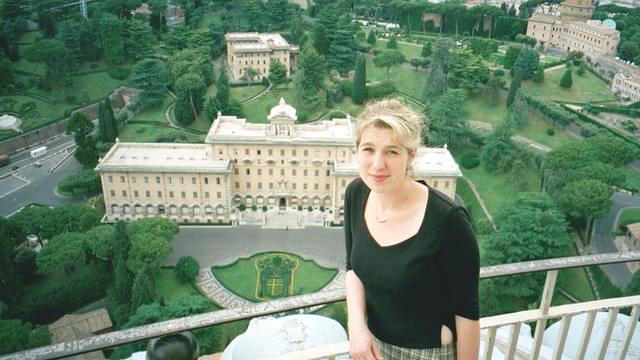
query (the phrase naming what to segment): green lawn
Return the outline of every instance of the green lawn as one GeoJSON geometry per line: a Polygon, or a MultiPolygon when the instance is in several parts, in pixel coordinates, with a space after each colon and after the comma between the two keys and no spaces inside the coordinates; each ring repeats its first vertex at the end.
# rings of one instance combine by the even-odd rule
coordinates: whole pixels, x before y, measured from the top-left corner
{"type": "MultiPolygon", "coordinates": [[[[589,283],[586,271],[584,267],[580,268],[576,268],[561,270],[559,274],[559,285],[572,295],[581,301],[588,301],[595,300],[594,294],[589,283]]],[[[574,246],[572,250],[571,256],[577,256],[578,254],[574,246]]]]}
{"type": "MultiPolygon", "coordinates": [[[[390,69],[389,76],[393,81],[398,90],[419,99],[422,99],[422,90],[424,81],[427,73],[419,71],[418,72],[402,67],[394,67],[390,69]]],[[[377,68],[371,60],[367,60],[366,69],[368,81],[375,80],[382,81],[387,79],[386,68],[377,68]]]]}
{"type": "MultiPolygon", "coordinates": [[[[261,301],[256,296],[258,271],[255,265],[255,260],[265,254],[260,254],[249,258],[242,258],[230,265],[224,266],[215,266],[211,268],[214,275],[227,289],[242,297],[251,301],[257,302],[261,301]]],[[[298,267],[293,274],[293,295],[296,295],[315,292],[320,290],[330,282],[337,273],[336,269],[323,268],[319,266],[313,261],[309,260],[305,260],[293,254],[285,254],[292,257],[298,261],[298,267]]]]}
{"type": "MultiPolygon", "coordinates": [[[[496,212],[503,206],[513,201],[514,196],[523,191],[538,191],[540,178],[537,170],[529,168],[526,169],[521,179],[524,184],[522,189],[516,189],[511,174],[495,173],[488,172],[481,162],[479,166],[473,169],[462,169],[464,175],[472,181],[475,185],[491,214],[495,216],[496,212]]],[[[449,147],[450,150],[456,161],[460,162],[460,156],[465,151],[479,151],[469,147],[449,147]]]]}
{"type": "Polygon", "coordinates": [[[587,70],[584,75],[580,76],[576,74],[575,67],[573,74],[573,86],[569,89],[565,89],[559,86],[560,80],[565,72],[566,68],[560,68],[549,72],[545,72],[545,81],[540,84],[535,83],[532,81],[524,81],[523,86],[535,93],[552,100],[575,102],[600,101],[611,100],[615,100],[615,96],[610,91],[607,83],[606,83],[587,70]]]}
{"type": "Polygon", "coordinates": [[[155,276],[155,281],[157,293],[166,301],[170,300],[174,298],[186,295],[200,295],[193,283],[181,283],[175,273],[174,268],[162,268],[155,276]]]}
{"type": "MultiPolygon", "coordinates": [[[[35,111],[38,115],[34,116],[21,116],[22,123],[20,127],[21,131],[27,131],[36,128],[42,124],[63,116],[66,107],[58,105],[53,105],[30,96],[13,95],[11,96],[0,96],[0,102],[6,99],[11,99],[17,102],[12,108],[3,108],[0,105],[0,111],[5,111],[14,112],[19,114],[22,106],[29,102],[33,102],[37,105],[35,111]]],[[[0,139],[15,136],[15,132],[7,130],[0,132],[0,139]]]]}
{"type": "Polygon", "coordinates": [[[640,189],[640,170],[628,167],[625,167],[621,169],[626,175],[626,179],[628,184],[631,186],[635,187],[636,189],[640,189]]]}
{"type": "Polygon", "coordinates": [[[266,87],[262,85],[251,85],[249,86],[236,86],[230,88],[230,92],[232,97],[240,101],[245,101],[259,93],[265,89],[266,87]]]}
{"type": "Polygon", "coordinates": [[[168,124],[164,115],[165,110],[169,104],[173,103],[175,101],[169,95],[165,95],[162,104],[153,108],[148,108],[141,111],[134,116],[131,120],[140,121],[145,121],[160,122],[168,124]]]}
{"type": "MultiPolygon", "coordinates": [[[[422,49],[422,44],[416,44],[397,41],[398,48],[396,49],[403,53],[408,61],[412,58],[420,58],[421,53],[422,49]]],[[[387,50],[386,44],[387,45],[388,40],[383,38],[378,38],[374,47],[381,50],[387,50]]]]}
{"type": "Polygon", "coordinates": [[[96,73],[83,75],[73,78],[73,83],[68,86],[59,86],[55,88],[50,92],[35,88],[31,90],[37,94],[53,100],[64,101],[66,97],[72,95],[76,97],[77,101],[81,101],[84,90],[88,93],[90,101],[93,102],[104,98],[113,92],[113,90],[117,88],[124,83],[124,81],[114,79],[105,72],[96,73]]]}
{"type": "MultiPolygon", "coordinates": [[[[12,64],[12,70],[18,70],[27,72],[38,75],[44,75],[46,69],[44,63],[34,63],[29,61],[23,56],[16,62],[12,64]]],[[[19,50],[22,55],[24,52],[29,46],[19,45],[19,50]]]]}
{"type": "MultiPolygon", "coordinates": [[[[555,148],[577,140],[557,126],[555,136],[549,136],[545,130],[553,126],[544,120],[539,116],[529,112],[529,122],[525,127],[516,129],[515,134],[524,137],[551,148],[555,148]]],[[[495,126],[507,116],[505,101],[501,99],[497,104],[489,104],[484,96],[479,95],[470,98],[467,102],[468,120],[486,122],[495,126]]]]}
{"type": "Polygon", "coordinates": [[[629,208],[622,210],[618,221],[619,227],[630,224],[638,222],[640,222],[640,208],[629,208]]]}
{"type": "Polygon", "coordinates": [[[193,134],[177,129],[141,124],[126,124],[119,132],[118,136],[121,141],[140,142],[178,142],[203,143],[205,135],[199,135],[193,134]]]}

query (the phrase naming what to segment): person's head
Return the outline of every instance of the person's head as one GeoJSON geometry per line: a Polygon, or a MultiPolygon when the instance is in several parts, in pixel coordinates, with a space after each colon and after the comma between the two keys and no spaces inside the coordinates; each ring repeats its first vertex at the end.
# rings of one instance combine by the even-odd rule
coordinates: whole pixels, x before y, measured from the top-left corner
{"type": "Polygon", "coordinates": [[[421,143],[421,135],[424,118],[396,100],[387,99],[368,104],[358,118],[358,122],[356,130],[356,141],[360,176],[371,189],[380,192],[388,192],[394,190],[407,179],[409,170],[412,162],[415,158],[417,150],[421,143]]]}
{"type": "Polygon", "coordinates": [[[196,360],[199,356],[199,347],[193,335],[189,332],[183,332],[181,333],[166,335],[159,338],[155,338],[149,341],[147,348],[146,359],[149,360],[196,360]]]}

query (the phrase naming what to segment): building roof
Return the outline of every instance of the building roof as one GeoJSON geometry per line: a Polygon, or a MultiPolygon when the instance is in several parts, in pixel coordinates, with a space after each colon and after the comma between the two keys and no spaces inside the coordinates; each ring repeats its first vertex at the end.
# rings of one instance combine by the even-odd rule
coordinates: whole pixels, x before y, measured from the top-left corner
{"type": "Polygon", "coordinates": [[[279,104],[271,109],[268,119],[271,120],[277,117],[284,116],[289,118],[293,120],[297,120],[296,109],[290,105],[286,103],[283,97],[280,98],[279,104]]]}
{"type": "MultiPolygon", "coordinates": [[[[432,148],[422,147],[418,149],[416,158],[412,164],[412,172],[414,176],[421,177],[425,176],[434,177],[458,177],[463,175],[458,165],[446,147],[442,148],[432,148]]],[[[336,163],[334,166],[334,172],[336,175],[349,176],[357,176],[359,167],[355,157],[351,163],[336,163]]]]}
{"type": "Polygon", "coordinates": [[[595,20],[589,20],[588,22],[574,21],[569,23],[567,26],[590,32],[596,35],[600,35],[619,36],[619,31],[610,28],[602,25],[601,21],[595,20]]]}
{"type": "Polygon", "coordinates": [[[149,172],[187,172],[216,173],[227,172],[231,170],[230,160],[213,160],[209,153],[211,148],[204,144],[157,143],[129,143],[117,141],[111,149],[99,163],[95,170],[104,171],[133,171],[137,170],[149,172]]]}
{"type": "Polygon", "coordinates": [[[230,42],[236,52],[243,52],[270,51],[274,49],[281,49],[298,50],[297,46],[290,45],[279,33],[268,33],[246,32],[239,32],[237,33],[229,33],[225,34],[225,38],[229,44],[230,42]]]}
{"type": "MultiPolygon", "coordinates": [[[[83,314],[76,315],[74,314],[67,314],[55,322],[49,325],[49,329],[52,334],[52,343],[56,343],[67,342],[76,340],[86,338],[105,330],[111,329],[113,325],[106,309],[103,308],[83,314]]],[[[100,350],[91,353],[75,356],[70,359],[78,360],[101,360],[105,358],[100,350]]]]}
{"type": "Polygon", "coordinates": [[[527,21],[532,22],[536,22],[552,24],[561,20],[557,17],[552,15],[544,14],[538,14],[533,16],[527,21]]]}

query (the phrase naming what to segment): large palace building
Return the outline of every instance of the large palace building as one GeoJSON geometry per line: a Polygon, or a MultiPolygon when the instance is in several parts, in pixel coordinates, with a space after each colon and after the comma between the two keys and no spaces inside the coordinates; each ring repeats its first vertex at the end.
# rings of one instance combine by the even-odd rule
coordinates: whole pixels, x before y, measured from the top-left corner
{"type": "Polygon", "coordinates": [[[290,76],[296,67],[299,50],[298,46],[290,45],[279,33],[252,33],[228,33],[224,35],[227,42],[227,61],[234,80],[240,80],[248,67],[258,71],[261,77],[269,75],[269,67],[272,61],[278,60],[280,63],[284,64],[287,70],[287,76],[290,76]]]}
{"type": "Polygon", "coordinates": [[[589,62],[596,63],[600,57],[615,57],[617,47],[620,40],[620,34],[615,28],[615,24],[610,21],[603,23],[597,20],[590,20],[593,12],[591,0],[567,0],[560,5],[560,17],[548,14],[538,14],[531,17],[528,22],[527,31],[527,36],[535,38],[540,46],[550,48],[560,49],[567,52],[576,51],[581,51],[589,62]]]}
{"type": "MultiPolygon", "coordinates": [[[[312,124],[296,124],[296,110],[282,99],[279,104],[270,110],[267,124],[248,123],[245,119],[219,115],[214,121],[203,144],[155,143],[131,143],[117,142],[95,168],[100,172],[106,209],[105,221],[132,220],[150,216],[163,216],[181,223],[214,223],[232,221],[239,205],[265,207],[274,210],[293,210],[311,207],[325,211],[330,220],[337,223],[342,221],[345,188],[358,174],[354,135],[355,120],[350,117],[319,122],[312,124]]],[[[414,177],[422,180],[451,197],[455,196],[457,178],[463,174],[446,148],[420,148],[413,166],[414,177]]]]}

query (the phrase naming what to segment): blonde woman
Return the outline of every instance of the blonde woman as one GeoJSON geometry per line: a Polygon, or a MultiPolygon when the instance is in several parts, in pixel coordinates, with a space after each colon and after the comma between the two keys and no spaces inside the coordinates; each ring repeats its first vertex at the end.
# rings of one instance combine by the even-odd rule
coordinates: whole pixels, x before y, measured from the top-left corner
{"type": "Polygon", "coordinates": [[[423,118],[395,100],[383,100],[369,105],[359,117],[356,136],[359,177],[348,186],[345,197],[345,238],[347,258],[346,290],[347,296],[350,351],[353,360],[477,359],[479,350],[479,314],[478,299],[479,251],[465,208],[457,206],[445,195],[410,177],[410,169],[420,143],[423,118]]]}

